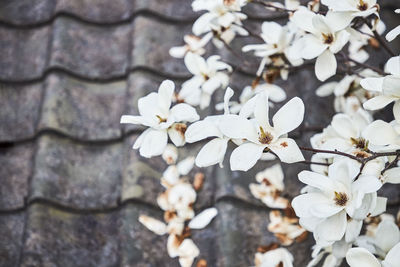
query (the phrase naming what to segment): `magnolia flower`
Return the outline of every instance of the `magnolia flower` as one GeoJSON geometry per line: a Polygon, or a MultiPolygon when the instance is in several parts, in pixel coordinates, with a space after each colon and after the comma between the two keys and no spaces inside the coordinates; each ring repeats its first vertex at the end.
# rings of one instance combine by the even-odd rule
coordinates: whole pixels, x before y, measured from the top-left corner
{"type": "Polygon", "coordinates": [[[173,145],[169,144],[168,143],[162,155],[163,160],[169,165],[175,164],[178,157],[178,152],[177,148],[173,145]]]}
{"type": "Polygon", "coordinates": [[[224,115],[220,122],[219,128],[223,134],[231,138],[238,139],[245,139],[246,141],[238,146],[232,153],[230,159],[231,169],[246,171],[253,167],[261,157],[266,148],[276,154],[282,162],[291,163],[304,160],[302,153],[294,140],[286,137],[286,134],[299,126],[304,118],[304,104],[300,98],[296,97],[292,99],[276,112],[272,119],[273,125],[272,127],[269,121],[268,110],[268,96],[264,93],[260,93],[255,97],[253,113],[256,119],[246,119],[247,116],[235,115],[224,115]]]}
{"type": "Polygon", "coordinates": [[[400,149],[400,132],[397,131],[395,122],[389,123],[385,122],[381,120],[376,120],[368,125],[363,132],[363,137],[368,140],[370,144],[374,146],[374,151],[387,151],[400,149]]]}
{"type": "MultiPolygon", "coordinates": [[[[400,36],[400,25],[399,25],[386,34],[385,38],[390,42],[394,40],[399,34],[400,36]]],[[[396,9],[395,12],[399,14],[400,13],[400,9],[396,9]]]]}
{"type": "Polygon", "coordinates": [[[255,55],[263,58],[256,75],[260,76],[266,64],[270,64],[272,62],[280,62],[284,63],[283,59],[282,61],[277,61],[277,57],[283,57],[289,61],[292,65],[296,66],[301,64],[304,62],[302,60],[297,58],[293,58],[289,51],[290,44],[292,40],[294,35],[293,31],[289,29],[289,25],[282,26],[275,22],[264,22],[262,25],[262,31],[261,35],[260,35],[265,42],[265,44],[259,44],[247,45],[242,48],[242,51],[247,52],[253,50],[255,51],[255,55]]]}
{"type": "Polygon", "coordinates": [[[361,230],[362,220],[366,217],[368,213],[373,213],[376,206],[376,192],[382,185],[378,179],[374,176],[362,175],[356,180],[354,180],[359,171],[359,167],[352,160],[344,159],[333,163],[329,167],[328,176],[308,171],[302,171],[298,176],[301,181],[309,186],[308,192],[293,198],[292,205],[298,217],[300,217],[300,225],[314,233],[317,243],[329,245],[346,235],[346,240],[350,240],[357,236],[361,230]],[[347,215],[354,220],[354,225],[350,224],[347,215]]]}
{"type": "Polygon", "coordinates": [[[364,248],[353,248],[349,250],[346,256],[346,260],[350,267],[357,267],[361,266],[370,267],[395,267],[399,266],[399,259],[398,259],[400,251],[400,243],[398,243],[388,254],[385,259],[381,262],[377,259],[376,259],[374,255],[364,248]]]}
{"type": "Polygon", "coordinates": [[[185,35],[184,38],[185,46],[173,47],[169,50],[169,54],[173,57],[178,58],[182,58],[189,52],[200,55],[203,55],[206,51],[204,47],[211,39],[213,35],[210,33],[201,38],[198,37],[193,35],[185,35]]]}
{"type": "Polygon", "coordinates": [[[140,155],[147,158],[160,155],[163,153],[167,145],[169,135],[172,142],[177,146],[181,146],[185,143],[184,138],[184,133],[186,129],[186,124],[180,122],[192,122],[198,120],[199,116],[194,108],[189,105],[184,103],[178,104],[170,108],[175,86],[173,82],[169,80],[165,80],[161,84],[157,93],[153,92],[144,97],[140,98],[138,102],[138,107],[140,116],[123,115],[120,122],[124,123],[139,124],[150,127],[140,135],[133,146],[133,149],[140,149],[140,155]]]}
{"type": "Polygon", "coordinates": [[[233,70],[229,65],[220,61],[220,57],[215,55],[210,57],[206,60],[200,56],[189,52],[184,58],[185,64],[188,69],[194,76],[190,79],[182,84],[182,88],[177,96],[178,100],[182,100],[189,104],[196,106],[199,105],[201,109],[208,107],[210,103],[212,94],[219,88],[225,88],[229,82],[229,76],[225,73],[221,71],[225,70],[229,71],[233,70]]]}
{"type": "Polygon", "coordinates": [[[380,109],[386,106],[392,102],[396,102],[393,107],[393,111],[396,121],[400,122],[400,56],[396,57],[392,57],[386,64],[385,71],[391,74],[384,77],[378,78],[367,78],[363,79],[360,83],[363,88],[367,90],[377,92],[382,94],[371,99],[364,103],[364,108],[370,110],[375,110],[380,109]]]}
{"type": "Polygon", "coordinates": [[[247,31],[241,27],[242,23],[247,17],[245,14],[240,12],[241,7],[245,5],[247,1],[243,0],[232,0],[228,1],[224,0],[195,0],[192,4],[193,11],[197,11],[206,10],[207,12],[200,16],[193,25],[192,31],[196,35],[200,35],[212,31],[215,37],[214,41],[217,46],[221,46],[224,44],[217,40],[220,39],[227,43],[230,43],[236,34],[243,35],[248,35],[247,31]]]}
{"type": "Polygon", "coordinates": [[[328,12],[326,16],[314,13],[305,8],[301,8],[295,12],[291,18],[294,24],[308,33],[294,43],[292,48],[291,55],[299,55],[305,59],[310,59],[317,58],[315,66],[315,74],[319,80],[324,81],[336,74],[337,62],[334,54],[340,51],[345,46],[349,39],[349,33],[343,29],[349,25],[350,20],[346,16],[331,12],[328,12]]]}
{"type": "Polygon", "coordinates": [[[293,267],[293,255],[285,248],[278,248],[276,249],[270,250],[264,253],[259,252],[255,254],[255,266],[258,267],[275,267],[279,266],[286,267],[293,267]]]}
{"type": "Polygon", "coordinates": [[[376,0],[344,0],[340,1],[332,0],[321,0],[321,3],[327,6],[332,10],[338,12],[343,12],[350,13],[352,17],[366,17],[372,14],[376,14],[378,17],[378,13],[379,7],[376,0]]]}
{"type": "Polygon", "coordinates": [[[280,164],[276,164],[268,168],[263,171],[256,174],[256,179],[259,184],[253,183],[249,184],[250,190],[254,197],[261,200],[265,205],[271,208],[277,208],[284,209],[288,207],[289,201],[285,198],[279,196],[284,189],[284,182],[283,184],[284,175],[280,164]]]}
{"type": "MultiPolygon", "coordinates": [[[[230,138],[226,136],[220,131],[219,126],[220,121],[222,117],[223,116],[219,115],[215,116],[209,116],[202,120],[192,124],[189,126],[185,134],[185,137],[189,143],[195,142],[211,137],[216,137],[204,145],[199,152],[196,158],[195,162],[198,167],[205,167],[213,165],[218,163],[222,168],[222,163],[224,159],[227,147],[228,142],[230,138]]],[[[228,87],[225,93],[224,98],[224,113],[229,115],[229,108],[228,104],[230,99],[233,95],[233,90],[228,87]]]]}
{"type": "MultiPolygon", "coordinates": [[[[239,102],[231,101],[227,104],[229,104],[230,113],[235,114],[239,113],[242,107],[251,99],[258,93],[265,92],[269,97],[270,102],[269,103],[270,106],[273,107],[273,102],[281,102],[286,100],[287,96],[285,91],[279,86],[274,84],[266,83],[261,84],[257,84],[255,87],[251,86],[247,86],[243,89],[241,94],[239,97],[239,102]]],[[[216,106],[216,110],[224,110],[224,103],[218,103],[216,106]]]]}
{"type": "Polygon", "coordinates": [[[268,230],[273,233],[274,233],[275,237],[279,240],[282,245],[287,246],[291,245],[295,240],[300,237],[306,233],[305,229],[298,225],[298,218],[294,217],[282,216],[280,211],[274,210],[269,213],[270,222],[268,225],[268,230]]]}
{"type": "MultiPolygon", "coordinates": [[[[362,247],[367,250],[371,253],[377,255],[379,258],[384,259],[387,257],[400,241],[400,231],[393,218],[389,217],[383,217],[382,220],[372,234],[370,231],[370,235],[361,236],[357,239],[355,243],[360,247],[362,247]]],[[[400,250],[397,251],[400,252],[400,250]]]]}

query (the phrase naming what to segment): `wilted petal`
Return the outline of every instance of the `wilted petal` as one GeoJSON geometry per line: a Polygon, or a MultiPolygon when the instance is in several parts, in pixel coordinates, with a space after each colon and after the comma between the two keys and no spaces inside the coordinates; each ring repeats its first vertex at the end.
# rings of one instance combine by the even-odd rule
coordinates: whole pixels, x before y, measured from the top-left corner
{"type": "Polygon", "coordinates": [[[162,157],[167,164],[172,165],[170,164],[175,164],[178,157],[178,152],[177,148],[173,145],[171,144],[167,144],[166,148],[163,154],[162,153],[162,157]]]}
{"type": "Polygon", "coordinates": [[[293,130],[299,126],[302,122],[304,118],[304,109],[305,109],[303,101],[298,97],[294,97],[277,111],[273,118],[272,118],[274,130],[279,134],[277,135],[282,135],[287,133],[293,130]]]}
{"type": "Polygon", "coordinates": [[[186,125],[182,123],[175,123],[169,128],[168,129],[168,133],[169,137],[175,146],[179,147],[184,145],[185,143],[185,137],[186,125]]]}
{"type": "Polygon", "coordinates": [[[222,163],[223,160],[226,152],[227,147],[228,139],[219,138],[215,138],[204,145],[198,154],[195,161],[197,166],[200,167],[207,167],[218,163],[222,163]]]}
{"type": "Polygon", "coordinates": [[[381,267],[381,265],[377,259],[370,252],[364,248],[357,247],[359,248],[352,248],[347,252],[346,256],[346,260],[350,267],[361,267],[359,266],[366,267],[381,267]]]}
{"type": "Polygon", "coordinates": [[[322,54],[318,56],[316,61],[315,68],[315,73],[317,77],[320,81],[324,81],[336,74],[337,64],[337,62],[334,54],[329,50],[325,50],[322,54]]]}
{"type": "Polygon", "coordinates": [[[167,247],[168,255],[172,258],[179,256],[179,252],[178,250],[181,243],[177,236],[173,234],[172,234],[168,236],[167,243],[167,247]]]}
{"type": "Polygon", "coordinates": [[[262,154],[265,147],[265,146],[252,143],[244,143],[239,146],[234,150],[233,151],[230,158],[230,162],[231,170],[233,171],[238,170],[242,171],[246,171],[253,167],[257,162],[260,158],[262,154]]]}
{"type": "Polygon", "coordinates": [[[209,208],[203,211],[194,217],[188,224],[189,228],[194,229],[202,229],[206,227],[218,213],[218,211],[217,209],[213,207],[214,208],[209,208]]]}
{"type": "Polygon", "coordinates": [[[166,224],[154,218],[144,215],[140,215],[138,220],[141,223],[147,228],[158,235],[163,235],[167,232],[167,228],[166,224]]]}
{"type": "Polygon", "coordinates": [[[149,130],[142,140],[140,147],[140,155],[144,157],[149,158],[155,156],[161,155],[164,151],[167,144],[168,138],[167,132],[162,130],[157,130],[149,129],[149,130]]]}
{"type": "Polygon", "coordinates": [[[298,146],[294,140],[290,138],[279,138],[275,143],[268,147],[279,157],[279,158],[282,162],[287,163],[293,163],[301,161],[305,160],[304,159],[304,157],[298,146]]]}

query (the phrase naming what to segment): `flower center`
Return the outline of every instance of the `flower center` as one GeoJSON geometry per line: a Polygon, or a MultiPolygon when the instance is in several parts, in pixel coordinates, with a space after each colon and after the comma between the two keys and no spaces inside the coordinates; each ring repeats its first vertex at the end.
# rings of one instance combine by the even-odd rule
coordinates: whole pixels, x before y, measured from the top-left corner
{"type": "Polygon", "coordinates": [[[368,9],[368,4],[363,1],[364,0],[359,0],[359,3],[357,7],[360,11],[364,11],[368,9]]]}
{"type": "Polygon", "coordinates": [[[339,193],[335,191],[335,193],[334,191],[335,196],[334,200],[336,205],[341,206],[345,206],[348,200],[348,198],[346,194],[346,193],[339,192],[339,193]]]}
{"type": "Polygon", "coordinates": [[[159,119],[159,123],[162,123],[167,121],[167,119],[160,117],[162,116],[157,115],[155,116],[159,119]]]}
{"type": "Polygon", "coordinates": [[[332,43],[334,39],[333,35],[329,33],[330,34],[326,34],[322,33],[323,39],[325,44],[330,44],[332,43]]]}
{"type": "Polygon", "coordinates": [[[267,132],[265,132],[263,128],[260,125],[259,130],[260,128],[259,138],[259,142],[262,144],[270,144],[273,139],[273,137],[271,133],[267,132]]]}
{"type": "Polygon", "coordinates": [[[356,148],[363,149],[361,150],[367,151],[368,149],[368,147],[369,141],[361,137],[359,138],[350,138],[352,143],[355,147],[356,148]]]}

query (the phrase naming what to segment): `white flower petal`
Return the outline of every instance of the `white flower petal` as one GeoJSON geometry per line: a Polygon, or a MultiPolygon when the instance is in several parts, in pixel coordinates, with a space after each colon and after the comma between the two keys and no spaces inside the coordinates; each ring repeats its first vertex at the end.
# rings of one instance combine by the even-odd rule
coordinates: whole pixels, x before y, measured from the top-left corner
{"type": "Polygon", "coordinates": [[[324,195],[321,193],[307,193],[295,197],[292,201],[292,205],[295,212],[298,217],[314,217],[311,212],[311,208],[317,203],[324,203],[329,204],[330,200],[324,195]]]}
{"type": "Polygon", "coordinates": [[[176,122],[193,122],[199,120],[199,116],[197,113],[196,109],[191,106],[188,104],[184,103],[180,103],[172,107],[170,111],[171,114],[174,118],[176,122]]]}
{"type": "Polygon", "coordinates": [[[347,220],[346,216],[347,216],[345,211],[344,210],[339,213],[331,216],[326,219],[318,224],[315,230],[316,233],[318,237],[325,241],[336,241],[341,239],[344,235],[346,230],[347,220]]]}
{"type": "Polygon", "coordinates": [[[393,75],[400,75],[400,56],[396,56],[389,59],[387,63],[385,65],[385,72],[387,72],[393,75]]]}
{"type": "Polygon", "coordinates": [[[242,171],[246,171],[253,167],[257,162],[260,158],[262,154],[265,147],[265,146],[252,143],[244,143],[239,146],[235,149],[233,151],[230,158],[230,162],[231,170],[233,171],[238,170],[242,171]]]}
{"type": "Polygon", "coordinates": [[[321,56],[324,52],[328,51],[328,45],[323,43],[320,39],[317,38],[313,35],[305,35],[301,40],[301,41],[303,45],[300,51],[301,55],[302,58],[307,59],[312,59],[321,56]]]}
{"type": "Polygon", "coordinates": [[[158,235],[163,235],[167,233],[167,227],[165,223],[154,218],[144,215],[140,215],[138,220],[141,223],[148,229],[158,235]]]}
{"type": "Polygon", "coordinates": [[[171,80],[164,80],[159,87],[158,92],[158,106],[162,112],[164,114],[168,114],[169,109],[170,109],[172,98],[174,93],[175,85],[171,80]]]}
{"type": "Polygon", "coordinates": [[[322,191],[333,191],[334,189],[334,184],[332,180],[328,177],[324,175],[317,173],[305,170],[298,174],[298,177],[301,182],[313,187],[320,189],[322,191]]]}
{"type": "Polygon", "coordinates": [[[382,92],[383,79],[382,77],[380,78],[367,78],[363,79],[360,81],[360,85],[365,89],[370,91],[381,92],[382,92]]]}
{"type": "Polygon", "coordinates": [[[177,166],[178,170],[180,175],[187,175],[192,169],[194,165],[195,159],[194,157],[188,157],[178,163],[177,166]]]}
{"type": "Polygon", "coordinates": [[[224,115],[221,119],[219,124],[219,128],[222,133],[226,136],[237,139],[246,139],[256,142],[258,139],[258,135],[254,125],[252,122],[241,116],[235,115],[224,115]]]}
{"type": "Polygon", "coordinates": [[[315,66],[315,72],[316,76],[320,81],[324,81],[336,74],[337,62],[335,56],[331,51],[327,49],[320,55],[317,58],[315,66]]]}
{"type": "Polygon", "coordinates": [[[400,243],[397,243],[388,253],[385,258],[385,259],[382,263],[383,267],[398,267],[399,265],[400,246],[400,243]]]}
{"type": "Polygon", "coordinates": [[[320,86],[316,91],[316,95],[320,97],[325,97],[331,95],[334,91],[334,90],[338,83],[336,82],[328,82],[330,83],[325,83],[320,86]]]}
{"type": "Polygon", "coordinates": [[[386,183],[399,184],[400,182],[400,167],[396,167],[385,171],[384,176],[385,181],[386,183]]]}
{"type": "Polygon", "coordinates": [[[135,116],[127,115],[123,115],[122,117],[121,115],[120,123],[123,124],[142,124],[143,122],[143,117],[141,116],[135,116]]]}
{"type": "Polygon", "coordinates": [[[268,100],[268,96],[266,93],[262,92],[263,93],[259,93],[255,104],[254,115],[257,122],[259,126],[265,127],[269,126],[269,120],[268,113],[269,109],[268,100]]]}
{"type": "Polygon", "coordinates": [[[166,131],[149,129],[149,130],[142,140],[140,147],[140,155],[147,158],[160,155],[164,152],[168,140],[168,136],[166,131]]]}
{"type": "Polygon", "coordinates": [[[400,25],[399,25],[393,29],[389,32],[387,33],[385,37],[387,41],[391,42],[392,41],[399,35],[400,35],[400,25]]]}
{"type": "Polygon", "coordinates": [[[212,122],[208,120],[201,120],[203,121],[198,121],[190,125],[187,129],[185,133],[185,137],[187,142],[190,143],[197,142],[197,141],[205,139],[209,137],[215,136],[220,137],[221,133],[216,125],[212,122]]]}
{"type": "Polygon", "coordinates": [[[396,223],[390,220],[383,220],[378,226],[375,236],[376,236],[375,241],[375,245],[379,247],[381,249],[386,253],[396,244],[400,241],[400,231],[396,223]]]}
{"type": "Polygon", "coordinates": [[[272,118],[274,130],[277,130],[278,135],[282,135],[287,133],[293,130],[299,126],[302,122],[304,118],[304,109],[305,109],[303,101],[298,97],[294,97],[277,111],[273,118],[272,118]]]}
{"type": "Polygon", "coordinates": [[[344,114],[340,113],[341,114],[335,114],[333,118],[331,124],[335,131],[341,136],[346,139],[354,138],[358,138],[359,137],[359,133],[358,129],[349,115],[344,114]]]}
{"type": "Polygon", "coordinates": [[[175,146],[179,147],[184,145],[185,143],[185,135],[186,125],[182,123],[175,123],[167,130],[168,134],[169,137],[175,146]]]}
{"type": "Polygon", "coordinates": [[[227,147],[228,139],[216,138],[204,145],[197,155],[195,162],[198,167],[207,167],[218,163],[222,163],[223,162],[227,147]]]}
{"type": "Polygon", "coordinates": [[[359,248],[352,248],[347,252],[346,256],[346,260],[350,267],[361,267],[359,266],[366,267],[381,267],[381,265],[377,259],[370,252],[364,248],[357,247],[359,248]]]}
{"type": "Polygon", "coordinates": [[[370,99],[363,104],[363,107],[368,110],[376,110],[384,108],[386,106],[392,102],[396,100],[396,98],[390,96],[380,95],[378,96],[376,96],[371,99],[370,99]]]}
{"type": "Polygon", "coordinates": [[[369,125],[364,130],[362,134],[364,138],[368,140],[371,144],[378,145],[384,145],[391,144],[395,143],[397,138],[398,138],[398,134],[396,132],[390,124],[381,120],[376,120],[369,125]]]}
{"type": "Polygon", "coordinates": [[[218,213],[218,211],[217,209],[213,207],[214,208],[209,208],[204,210],[193,218],[188,224],[189,228],[194,229],[202,229],[206,227],[218,213]]]}
{"type": "Polygon", "coordinates": [[[305,160],[304,159],[304,157],[298,146],[294,140],[290,138],[279,138],[276,143],[273,144],[268,147],[279,157],[279,158],[282,162],[287,163],[293,163],[301,161],[305,160]]]}

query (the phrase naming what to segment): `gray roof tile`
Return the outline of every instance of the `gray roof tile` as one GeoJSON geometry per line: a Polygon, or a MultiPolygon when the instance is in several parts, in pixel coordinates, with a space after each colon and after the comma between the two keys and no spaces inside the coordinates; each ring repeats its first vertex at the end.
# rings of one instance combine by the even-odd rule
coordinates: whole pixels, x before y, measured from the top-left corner
{"type": "Polygon", "coordinates": [[[40,204],[34,204],[29,208],[27,222],[26,234],[24,242],[24,250],[21,261],[21,266],[80,266],[84,267],[89,266],[118,266],[119,255],[118,228],[120,224],[119,212],[114,212],[103,214],[75,214],[44,205],[40,204]]]}
{"type": "Polygon", "coordinates": [[[39,129],[54,129],[67,135],[82,140],[105,140],[118,138],[122,135],[119,120],[123,112],[127,84],[124,80],[107,83],[100,83],[84,82],[65,75],[49,75],[45,83],[46,87],[41,120],[39,125],[39,129]]]}
{"type": "Polygon", "coordinates": [[[5,0],[0,2],[0,20],[1,20],[18,25],[27,25],[49,20],[53,14],[56,2],[53,0],[22,0],[18,1],[10,0],[5,0]]]}
{"type": "Polygon", "coordinates": [[[1,148],[0,149],[0,171],[1,186],[0,187],[0,209],[3,210],[19,208],[24,206],[24,199],[27,197],[29,188],[28,187],[29,178],[32,173],[32,159],[34,147],[33,143],[22,143],[22,144],[1,148]]]}
{"type": "Polygon", "coordinates": [[[5,215],[0,215],[0,234],[2,238],[0,240],[0,266],[5,267],[14,266],[18,266],[20,258],[20,253],[22,250],[22,243],[25,221],[25,213],[15,213],[17,214],[5,215]]]}
{"type": "Polygon", "coordinates": [[[0,127],[0,142],[20,140],[32,137],[35,133],[36,124],[39,118],[41,100],[43,87],[41,83],[35,83],[27,85],[16,85],[6,84],[0,85],[0,123],[3,127],[0,127]]]}
{"type": "Polygon", "coordinates": [[[85,24],[72,19],[59,17],[54,23],[54,32],[50,65],[53,67],[59,67],[84,77],[89,78],[100,78],[105,79],[125,74],[129,60],[130,28],[129,24],[118,26],[102,27],[98,27],[85,24]]]}
{"type": "Polygon", "coordinates": [[[32,176],[30,199],[43,198],[66,205],[78,208],[96,208],[116,206],[120,194],[121,172],[122,156],[121,151],[123,143],[99,144],[86,145],[75,143],[68,139],[51,135],[46,135],[39,138],[33,177],[32,176]]]}
{"type": "Polygon", "coordinates": [[[28,79],[40,77],[46,67],[46,62],[49,51],[48,46],[50,34],[50,26],[45,26],[28,30],[20,30],[10,29],[0,26],[0,54],[2,55],[0,59],[0,80],[18,80],[22,77],[28,79]]]}

